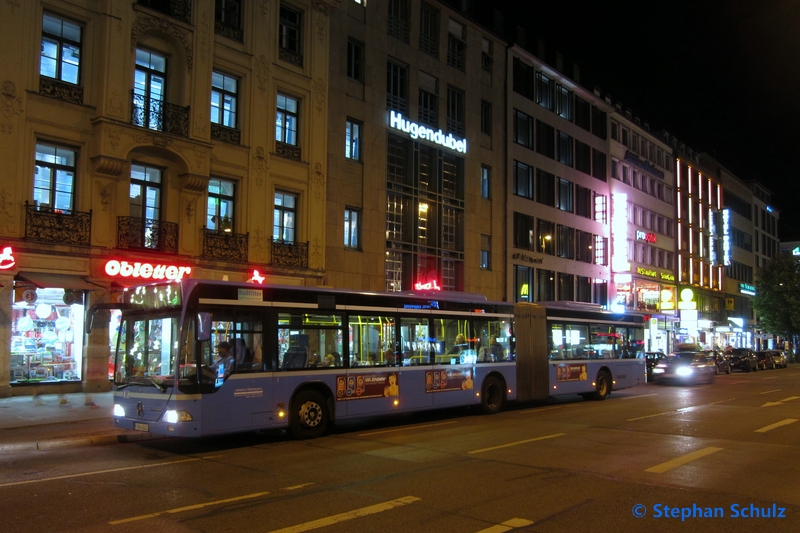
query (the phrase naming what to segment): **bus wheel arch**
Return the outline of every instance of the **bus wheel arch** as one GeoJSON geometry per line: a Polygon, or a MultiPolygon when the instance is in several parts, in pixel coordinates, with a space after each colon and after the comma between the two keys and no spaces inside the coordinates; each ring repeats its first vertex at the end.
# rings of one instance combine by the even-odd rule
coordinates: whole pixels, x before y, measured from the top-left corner
{"type": "Polygon", "coordinates": [[[309,439],[322,437],[334,419],[334,408],[330,391],[325,386],[307,386],[296,391],[290,404],[288,425],[291,433],[296,439],[309,439]]]}
{"type": "Polygon", "coordinates": [[[503,407],[506,397],[506,385],[502,376],[498,373],[490,373],[483,381],[481,389],[481,409],[486,414],[494,414],[500,411],[503,407]]]}
{"type": "Polygon", "coordinates": [[[582,395],[585,399],[599,401],[605,400],[611,392],[613,383],[611,374],[607,367],[602,367],[598,372],[595,381],[595,391],[591,393],[586,393],[582,395]]]}

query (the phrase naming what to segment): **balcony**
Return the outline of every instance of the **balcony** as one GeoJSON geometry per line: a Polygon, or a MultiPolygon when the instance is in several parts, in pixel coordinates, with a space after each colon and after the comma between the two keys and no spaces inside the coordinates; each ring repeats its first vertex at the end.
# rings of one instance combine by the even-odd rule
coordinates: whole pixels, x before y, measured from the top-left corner
{"type": "Polygon", "coordinates": [[[239,130],[230,128],[213,123],[211,125],[211,139],[237,145],[239,145],[241,140],[241,133],[239,130]]]}
{"type": "Polygon", "coordinates": [[[167,15],[171,17],[186,23],[191,23],[191,14],[192,0],[137,0],[137,4],[144,6],[167,15]]]}
{"type": "Polygon", "coordinates": [[[239,42],[243,42],[243,30],[240,28],[224,22],[217,19],[215,22],[215,33],[221,35],[225,37],[239,42]]]}
{"type": "Polygon", "coordinates": [[[202,257],[209,259],[245,263],[248,261],[248,248],[249,234],[240,234],[231,232],[210,230],[204,227],[203,230],[203,246],[202,257]]]}
{"type": "Polygon", "coordinates": [[[82,245],[87,246],[91,244],[91,223],[92,213],[55,209],[42,205],[35,205],[25,201],[25,239],[52,243],[74,245],[82,245]]]}
{"type": "Polygon", "coordinates": [[[131,121],[133,125],[184,137],[188,137],[189,113],[189,107],[182,107],[159,100],[154,99],[147,95],[137,94],[132,91],[132,112],[131,121]]]}
{"type": "Polygon", "coordinates": [[[287,158],[297,161],[301,161],[301,149],[297,146],[296,146],[281,142],[276,142],[276,155],[287,158]]]}
{"type": "Polygon", "coordinates": [[[118,217],[117,240],[117,248],[124,249],[149,250],[176,254],[178,249],[178,223],[135,217],[118,217]]]}
{"type": "Polygon", "coordinates": [[[82,86],[66,83],[50,78],[44,76],[40,76],[40,86],[39,93],[44,96],[61,100],[72,103],[83,104],[83,98],[84,90],[82,86]]]}
{"type": "Polygon", "coordinates": [[[303,243],[273,240],[271,246],[271,254],[272,260],[271,265],[276,266],[295,268],[308,268],[308,243],[303,243]]]}

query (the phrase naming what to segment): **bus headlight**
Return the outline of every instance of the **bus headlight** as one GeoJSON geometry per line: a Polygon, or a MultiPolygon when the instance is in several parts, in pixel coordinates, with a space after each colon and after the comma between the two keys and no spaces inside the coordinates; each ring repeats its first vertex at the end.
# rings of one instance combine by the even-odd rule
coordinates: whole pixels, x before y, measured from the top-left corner
{"type": "Polygon", "coordinates": [[[119,404],[114,404],[113,411],[113,416],[118,417],[125,417],[125,411],[123,407],[119,404]]]}
{"type": "Polygon", "coordinates": [[[186,411],[180,410],[167,410],[165,412],[163,420],[168,423],[187,422],[193,420],[192,416],[186,411]]]}

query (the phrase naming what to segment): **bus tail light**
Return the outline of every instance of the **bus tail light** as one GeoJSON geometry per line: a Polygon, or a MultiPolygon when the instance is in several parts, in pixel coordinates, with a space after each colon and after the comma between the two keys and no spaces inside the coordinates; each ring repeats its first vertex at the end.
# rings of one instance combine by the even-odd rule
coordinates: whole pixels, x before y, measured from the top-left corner
{"type": "Polygon", "coordinates": [[[168,423],[187,422],[193,420],[191,414],[186,411],[180,410],[166,410],[164,416],[164,421],[168,423]]]}
{"type": "Polygon", "coordinates": [[[113,412],[113,416],[118,417],[125,417],[125,411],[123,407],[119,404],[114,404],[113,412]]]}

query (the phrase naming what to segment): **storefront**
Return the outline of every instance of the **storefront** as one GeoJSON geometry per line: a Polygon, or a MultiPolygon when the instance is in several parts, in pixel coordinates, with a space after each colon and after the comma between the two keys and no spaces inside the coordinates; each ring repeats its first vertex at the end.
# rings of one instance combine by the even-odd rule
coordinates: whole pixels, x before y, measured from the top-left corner
{"type": "Polygon", "coordinates": [[[630,274],[622,273],[614,274],[616,292],[614,310],[618,312],[631,312],[643,314],[646,320],[644,341],[645,351],[660,351],[666,353],[671,351],[674,341],[673,336],[676,314],[676,286],[663,283],[674,281],[674,274],[641,267],[637,267],[635,276],[630,274]]]}

